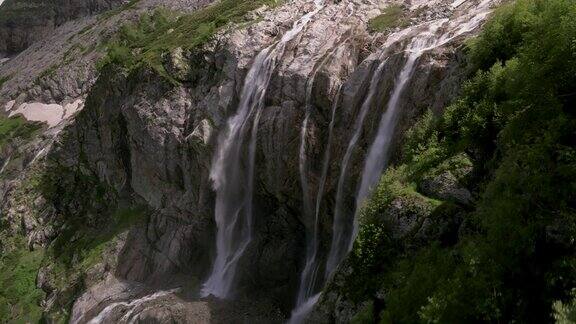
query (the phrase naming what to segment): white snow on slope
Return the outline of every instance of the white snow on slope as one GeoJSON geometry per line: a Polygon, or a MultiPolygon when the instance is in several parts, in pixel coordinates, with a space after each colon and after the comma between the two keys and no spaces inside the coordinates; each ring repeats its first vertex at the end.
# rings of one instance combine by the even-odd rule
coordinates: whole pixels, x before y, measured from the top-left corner
{"type": "Polygon", "coordinates": [[[14,110],[14,101],[7,102],[5,109],[9,112],[9,116],[22,115],[26,120],[33,121],[45,122],[51,127],[58,125],[61,121],[67,119],[75,113],[83,108],[83,100],[77,99],[76,101],[64,105],[39,103],[35,102],[31,103],[24,103],[14,110]]]}

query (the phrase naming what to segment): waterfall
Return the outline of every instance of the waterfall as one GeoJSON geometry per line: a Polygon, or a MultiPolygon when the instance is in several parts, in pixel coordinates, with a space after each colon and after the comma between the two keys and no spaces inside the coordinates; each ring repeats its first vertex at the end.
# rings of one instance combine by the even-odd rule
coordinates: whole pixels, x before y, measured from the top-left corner
{"type": "MultiPolygon", "coordinates": [[[[388,102],[386,110],[380,121],[376,137],[370,148],[366,159],[358,192],[356,206],[359,208],[373,186],[377,184],[381,174],[387,163],[390,146],[398,120],[400,107],[399,102],[404,89],[412,77],[418,59],[424,52],[437,38],[436,31],[446,21],[440,21],[431,25],[430,29],[414,37],[406,50],[408,57],[397,79],[392,93],[388,102]]],[[[358,225],[355,217],[352,237],[356,236],[358,225]]]]}
{"type": "Polygon", "coordinates": [[[330,276],[351,248],[358,231],[358,222],[356,218],[356,214],[359,208],[377,182],[387,163],[389,149],[400,112],[400,99],[404,89],[411,79],[418,60],[425,52],[446,44],[458,37],[474,30],[484,21],[490,12],[490,5],[493,0],[484,0],[466,14],[459,17],[451,22],[447,19],[441,19],[411,27],[390,36],[384,45],[385,51],[388,46],[404,39],[412,38],[406,49],[408,56],[404,65],[397,79],[387,105],[386,111],[381,118],[376,137],[369,150],[365,163],[360,183],[356,197],[356,205],[351,218],[343,209],[343,203],[346,177],[349,163],[361,134],[364,122],[378,88],[382,75],[382,71],[387,61],[380,57],[381,62],[372,77],[368,92],[355,122],[353,134],[350,140],[343,158],[337,189],[333,227],[333,236],[330,250],[326,266],[326,275],[330,276]],[[413,31],[425,27],[423,32],[413,35],[413,31]],[[438,36],[438,31],[443,29],[447,30],[438,36]]]}
{"type": "Polygon", "coordinates": [[[201,292],[202,296],[213,295],[220,298],[226,298],[230,297],[237,266],[239,261],[253,238],[252,206],[254,169],[258,127],[259,122],[267,89],[278,59],[283,56],[286,44],[299,34],[308,23],[324,6],[323,0],[315,0],[315,9],[297,20],[292,27],[278,42],[263,50],[257,55],[246,77],[241,94],[237,112],[228,122],[226,131],[220,136],[217,150],[210,174],[216,194],[215,218],[217,227],[216,242],[216,258],[210,275],[204,284],[201,292]],[[243,154],[243,148],[246,144],[248,136],[248,154],[243,154]]]}
{"type": "Polygon", "coordinates": [[[320,293],[314,294],[313,290],[317,279],[318,265],[318,240],[318,223],[321,203],[330,163],[330,154],[337,106],[339,101],[341,86],[337,89],[337,96],[333,104],[331,115],[327,145],[324,155],[323,160],[322,172],[316,199],[316,203],[314,217],[314,233],[312,238],[313,242],[307,244],[307,257],[305,266],[301,276],[300,285],[295,308],[292,312],[289,322],[291,324],[301,323],[312,309],[321,295],[320,293]]]}
{"type": "Polygon", "coordinates": [[[345,153],[340,170],[341,170],[337,186],[337,190],[335,206],[335,213],[332,232],[333,236],[326,266],[326,278],[330,275],[338,265],[343,258],[347,250],[351,237],[348,229],[350,226],[348,217],[344,214],[342,206],[344,197],[345,181],[347,173],[347,168],[357,143],[360,137],[365,119],[371,105],[374,96],[378,89],[383,70],[385,66],[386,60],[382,60],[378,66],[371,79],[368,93],[361,107],[354,125],[353,134],[350,140],[345,153]]]}
{"type": "MultiPolygon", "coordinates": [[[[489,13],[490,0],[485,0],[471,13],[451,23],[446,19],[439,20],[431,23],[427,30],[413,37],[405,52],[409,55],[396,81],[395,87],[388,102],[386,112],[382,115],[375,140],[370,147],[365,163],[356,200],[356,208],[358,209],[369,195],[372,189],[376,186],[383,171],[386,167],[389,159],[389,151],[400,113],[400,101],[402,93],[412,77],[418,60],[425,52],[446,44],[457,37],[476,29],[489,13]],[[444,26],[448,30],[438,36],[438,31],[444,26]]],[[[358,222],[355,216],[352,237],[355,237],[358,231],[358,222]]]]}
{"type": "MultiPolygon", "coordinates": [[[[341,85],[337,88],[337,95],[333,104],[329,126],[328,144],[324,154],[322,172],[315,203],[313,223],[312,224],[312,230],[308,229],[310,224],[306,224],[306,262],[301,274],[295,307],[292,312],[289,323],[293,324],[300,323],[305,317],[318,299],[320,295],[316,294],[314,290],[317,284],[319,266],[318,261],[318,232],[320,208],[328,171],[336,108],[339,100],[341,85]]],[[[301,185],[302,183],[304,219],[307,220],[312,213],[312,204],[310,200],[310,192],[307,179],[306,137],[310,115],[312,91],[317,71],[333,57],[341,45],[350,40],[346,38],[334,47],[321,61],[317,68],[312,71],[312,76],[307,83],[305,107],[306,111],[301,130],[301,138],[299,156],[299,166],[301,185]]]]}

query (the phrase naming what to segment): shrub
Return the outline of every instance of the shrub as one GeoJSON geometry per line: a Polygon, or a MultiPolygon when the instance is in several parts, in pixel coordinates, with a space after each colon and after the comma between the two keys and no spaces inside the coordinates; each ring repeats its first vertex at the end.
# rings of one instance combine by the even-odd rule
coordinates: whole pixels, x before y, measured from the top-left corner
{"type": "Polygon", "coordinates": [[[397,5],[391,5],[381,11],[383,12],[380,15],[370,20],[368,25],[369,29],[373,32],[381,32],[398,27],[405,26],[408,22],[404,16],[403,10],[401,6],[397,5]]]}

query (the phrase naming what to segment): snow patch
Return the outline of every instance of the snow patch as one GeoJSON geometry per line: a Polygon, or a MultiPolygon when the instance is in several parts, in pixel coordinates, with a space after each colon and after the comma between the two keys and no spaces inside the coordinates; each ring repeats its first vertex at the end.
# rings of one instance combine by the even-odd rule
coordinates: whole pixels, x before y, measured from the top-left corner
{"type": "Polygon", "coordinates": [[[9,116],[21,115],[26,119],[30,121],[35,121],[47,123],[50,127],[54,127],[64,120],[69,118],[75,113],[83,108],[84,101],[78,98],[76,101],[64,105],[54,104],[47,104],[35,102],[21,104],[18,108],[14,109],[15,102],[13,101],[8,102],[5,107],[6,111],[10,111],[9,116]]]}

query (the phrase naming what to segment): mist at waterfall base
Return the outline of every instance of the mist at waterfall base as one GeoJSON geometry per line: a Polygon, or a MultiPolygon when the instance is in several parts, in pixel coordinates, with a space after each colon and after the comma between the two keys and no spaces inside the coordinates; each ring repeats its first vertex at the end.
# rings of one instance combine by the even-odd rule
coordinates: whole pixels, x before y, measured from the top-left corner
{"type": "MultiPolygon", "coordinates": [[[[306,263],[303,269],[295,308],[288,323],[302,323],[321,297],[321,293],[314,290],[318,282],[324,283],[334,272],[351,248],[358,230],[358,223],[355,216],[358,209],[369,195],[387,165],[390,147],[402,109],[401,98],[415,71],[419,58],[425,53],[477,28],[488,15],[490,0],[484,0],[470,12],[451,22],[447,19],[441,19],[415,26],[389,36],[388,46],[401,41],[408,40],[401,55],[405,55],[405,62],[397,77],[379,124],[365,160],[356,196],[356,208],[351,214],[344,211],[343,202],[349,164],[358,144],[368,112],[372,106],[378,91],[387,61],[385,47],[382,53],[379,65],[372,74],[368,91],[354,123],[353,133],[349,141],[342,161],[338,180],[331,243],[323,276],[317,276],[317,224],[312,224],[312,233],[308,234],[306,263]]],[[[246,77],[236,114],[229,119],[226,130],[220,137],[211,172],[211,176],[216,194],[215,220],[217,225],[216,256],[210,276],[203,284],[201,296],[213,295],[220,298],[230,298],[233,292],[233,285],[238,262],[252,240],[252,207],[256,144],[259,120],[263,109],[263,101],[273,73],[284,52],[286,44],[298,34],[324,6],[323,1],[315,1],[316,8],[296,21],[291,29],[277,42],[260,52],[256,57],[246,77]]],[[[309,118],[307,113],[302,126],[302,141],[300,149],[300,171],[303,193],[307,197],[311,195],[306,184],[305,165],[306,147],[304,141],[309,118]]],[[[313,209],[313,204],[305,198],[303,211],[317,216],[319,208],[313,209]]],[[[329,133],[330,143],[336,109],[335,105],[332,114],[329,133]]],[[[316,199],[321,200],[323,188],[321,183],[316,199]]],[[[331,158],[328,152],[324,159],[331,158]]],[[[315,207],[321,203],[316,201],[315,207]]]]}

